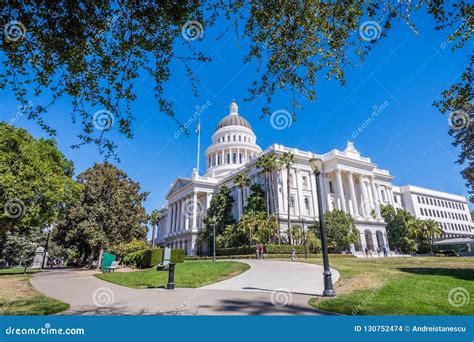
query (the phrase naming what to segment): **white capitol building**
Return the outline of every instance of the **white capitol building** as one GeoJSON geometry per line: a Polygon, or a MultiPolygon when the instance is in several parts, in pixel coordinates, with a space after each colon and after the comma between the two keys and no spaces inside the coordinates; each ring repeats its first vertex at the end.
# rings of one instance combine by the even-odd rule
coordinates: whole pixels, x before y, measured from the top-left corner
{"type": "MultiPolygon", "coordinates": [[[[359,240],[352,249],[354,253],[361,252],[365,247],[374,250],[378,247],[388,246],[385,223],[380,214],[380,206],[386,204],[405,209],[418,218],[437,220],[445,234],[440,238],[455,244],[467,244],[469,249],[474,246],[474,227],[466,199],[462,196],[408,185],[399,187],[392,184],[394,177],[386,170],[378,168],[368,157],[361,156],[352,143],[348,142],[343,152],[336,149],[320,154],[275,144],[262,151],[261,147],[257,145],[257,138],[248,121],[238,113],[238,105],[232,101],[229,114],[220,121],[212,137],[212,143],[206,150],[206,173],[201,177],[195,168],[191,178],[178,178],[172,185],[166,197],[168,204],[161,210],[162,218],[158,227],[157,243],[177,248],[184,248],[187,254],[192,255],[205,252],[198,242],[198,233],[203,227],[203,220],[212,197],[222,185],[226,185],[231,189],[234,200],[233,216],[237,220],[242,212],[240,192],[234,183],[235,176],[246,171],[252,183],[263,184],[262,170],[256,167],[256,159],[263,154],[272,153],[279,155],[285,152],[292,152],[295,156],[296,161],[292,166],[290,177],[290,217],[293,224],[309,226],[318,218],[318,210],[315,181],[309,165],[309,158],[320,157],[324,165],[322,175],[323,207],[326,212],[337,208],[351,214],[354,218],[359,232],[359,240]]],[[[276,187],[276,210],[272,209],[279,219],[283,233],[287,228],[287,199],[286,168],[275,172],[276,187]]],[[[250,192],[247,187],[244,191],[244,204],[250,192]]]]}

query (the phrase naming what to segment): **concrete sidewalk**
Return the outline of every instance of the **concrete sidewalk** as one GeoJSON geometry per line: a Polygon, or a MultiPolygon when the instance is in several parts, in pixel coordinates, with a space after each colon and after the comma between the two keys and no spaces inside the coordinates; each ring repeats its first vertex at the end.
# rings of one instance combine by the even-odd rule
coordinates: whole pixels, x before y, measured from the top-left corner
{"type": "MultiPolygon", "coordinates": [[[[32,279],[32,283],[35,288],[46,295],[70,304],[72,308],[60,314],[79,315],[315,315],[323,313],[307,305],[310,297],[322,294],[323,284],[322,267],[303,263],[265,260],[241,260],[251,266],[250,270],[236,277],[198,289],[178,288],[174,290],[156,289],[133,289],[106,282],[92,276],[90,272],[66,270],[48,271],[35,274],[32,279]]],[[[339,278],[339,274],[333,270],[333,282],[339,278]]]]}

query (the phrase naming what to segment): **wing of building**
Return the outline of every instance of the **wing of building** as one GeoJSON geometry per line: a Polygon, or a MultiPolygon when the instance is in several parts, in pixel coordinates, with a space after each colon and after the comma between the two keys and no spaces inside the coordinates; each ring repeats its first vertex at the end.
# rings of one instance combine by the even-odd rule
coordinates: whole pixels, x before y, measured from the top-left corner
{"type": "MultiPolygon", "coordinates": [[[[162,216],[158,229],[158,243],[177,248],[182,248],[190,255],[207,253],[207,248],[198,242],[198,235],[203,226],[203,220],[213,195],[218,192],[219,187],[225,184],[231,189],[234,200],[233,216],[237,221],[242,213],[241,194],[234,182],[237,175],[246,171],[252,183],[264,184],[262,170],[255,166],[258,157],[268,153],[280,155],[285,152],[292,152],[297,161],[292,165],[290,175],[290,215],[292,223],[308,226],[314,223],[318,216],[318,210],[315,181],[309,165],[309,158],[320,157],[323,161],[324,168],[322,173],[323,207],[326,212],[336,208],[349,213],[354,217],[359,234],[359,241],[352,248],[355,254],[367,248],[374,250],[388,245],[384,221],[380,213],[381,205],[389,204],[397,208],[404,208],[417,217],[425,219],[430,218],[439,222],[446,234],[438,239],[459,238],[466,239],[467,243],[473,244],[474,229],[466,199],[464,197],[413,186],[394,186],[392,182],[394,178],[387,170],[381,169],[367,157],[361,155],[350,141],[342,152],[336,149],[322,154],[274,144],[263,151],[257,144],[257,138],[248,121],[238,113],[238,105],[233,101],[229,108],[229,114],[220,121],[212,137],[212,144],[206,149],[206,173],[201,177],[195,168],[191,178],[177,178],[166,195],[168,205],[161,210],[162,216]]],[[[282,231],[287,229],[287,170],[281,169],[275,173],[276,186],[269,186],[275,190],[276,208],[270,210],[279,217],[282,231]]],[[[250,192],[249,187],[244,189],[244,204],[250,192]]]]}

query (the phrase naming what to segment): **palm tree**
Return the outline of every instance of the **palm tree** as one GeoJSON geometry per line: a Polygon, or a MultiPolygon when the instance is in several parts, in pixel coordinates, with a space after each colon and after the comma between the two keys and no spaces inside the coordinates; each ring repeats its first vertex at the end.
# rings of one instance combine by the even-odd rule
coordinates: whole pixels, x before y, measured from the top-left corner
{"type": "Polygon", "coordinates": [[[415,238],[417,240],[420,242],[424,242],[429,241],[430,248],[430,252],[433,253],[432,247],[434,235],[440,235],[444,232],[439,226],[439,225],[436,221],[429,219],[430,220],[413,219],[408,222],[408,228],[415,238]]]}
{"type": "Polygon", "coordinates": [[[239,187],[240,188],[241,202],[241,206],[243,212],[244,204],[244,187],[246,187],[250,186],[250,178],[249,178],[247,173],[244,172],[236,176],[235,180],[234,181],[235,185],[239,187]]]}
{"type": "Polygon", "coordinates": [[[292,244],[291,222],[290,215],[290,177],[291,169],[292,165],[296,162],[296,159],[293,153],[289,152],[284,152],[280,158],[280,163],[286,168],[287,174],[287,224],[289,236],[289,243],[292,244]]]}
{"type": "Polygon", "coordinates": [[[149,221],[152,226],[152,238],[151,243],[153,248],[155,244],[155,234],[156,228],[158,224],[161,219],[161,214],[159,210],[156,209],[152,211],[152,212],[149,216],[149,221]]]}
{"type": "Polygon", "coordinates": [[[276,197],[278,190],[277,183],[275,177],[275,172],[280,168],[280,163],[275,154],[272,153],[268,155],[267,165],[267,169],[270,176],[271,197],[272,199],[273,213],[275,217],[277,225],[278,231],[278,243],[281,244],[281,232],[279,219],[277,211],[276,197]]]}
{"type": "Polygon", "coordinates": [[[258,158],[256,164],[257,167],[263,170],[264,180],[264,186],[266,201],[266,213],[267,217],[269,216],[269,212],[270,212],[269,208],[269,204],[268,177],[268,155],[263,155],[258,158]]]}
{"type": "Polygon", "coordinates": [[[433,254],[433,240],[435,235],[439,235],[443,234],[443,230],[442,230],[437,222],[431,219],[427,219],[429,220],[424,220],[424,233],[425,237],[429,239],[430,247],[430,253],[433,254]]]}

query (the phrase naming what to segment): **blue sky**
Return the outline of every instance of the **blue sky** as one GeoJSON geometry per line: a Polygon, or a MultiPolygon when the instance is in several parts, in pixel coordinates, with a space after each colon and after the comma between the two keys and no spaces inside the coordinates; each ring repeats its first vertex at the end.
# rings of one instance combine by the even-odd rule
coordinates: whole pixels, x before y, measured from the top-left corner
{"type": "MultiPolygon", "coordinates": [[[[320,80],[317,85],[317,100],[311,103],[301,98],[305,109],[299,112],[295,123],[285,130],[273,130],[269,118],[259,119],[262,101],[243,102],[252,81],[256,76],[254,64],[245,65],[241,62],[245,52],[246,42],[238,42],[231,32],[219,40],[215,39],[224,29],[225,23],[219,22],[216,27],[205,30],[202,42],[193,42],[214,59],[212,63],[195,65],[200,81],[198,99],[193,96],[183,68],[179,63],[173,64],[173,79],[167,85],[166,94],[174,103],[178,118],[184,122],[193,115],[196,106],[211,103],[202,116],[201,161],[218,121],[227,114],[230,101],[235,98],[239,106],[239,112],[249,120],[257,136],[257,143],[263,148],[275,143],[323,153],[335,148],[344,149],[347,140],[352,140],[358,150],[382,168],[388,169],[395,177],[394,185],[412,184],[458,194],[466,195],[466,187],[459,173],[462,168],[455,163],[459,151],[451,145],[452,139],[448,134],[448,118],[439,113],[432,105],[444,89],[457,80],[467,61],[465,49],[454,53],[443,45],[449,33],[434,31],[431,18],[420,16],[415,18],[420,33],[417,37],[406,24],[401,23],[389,33],[389,37],[379,41],[362,66],[347,68],[346,73],[347,84],[343,87],[336,81],[320,80]],[[379,106],[387,102],[386,108],[354,140],[353,132],[371,116],[374,106],[379,106]]],[[[132,141],[116,135],[121,163],[116,164],[141,184],[144,191],[150,192],[146,205],[147,211],[165,204],[164,196],[176,177],[189,177],[196,162],[196,135],[175,137],[176,123],[158,111],[153,94],[153,79],[146,77],[140,79],[136,88],[138,97],[133,107],[136,119],[133,125],[135,136],[132,141]]],[[[75,135],[80,132],[80,127],[72,123],[69,113],[70,99],[63,99],[53,106],[45,118],[46,122],[58,129],[57,139],[61,151],[75,163],[76,174],[103,160],[93,145],[74,150],[69,147],[78,141],[75,135]]],[[[19,106],[10,92],[4,92],[0,98],[0,120],[10,121],[19,106]]],[[[271,110],[290,109],[291,94],[278,93],[271,105],[271,110]]],[[[22,117],[14,124],[25,128],[37,137],[45,135],[35,124],[22,117]]],[[[41,103],[42,99],[31,98],[33,103],[41,103]]],[[[201,175],[205,169],[201,162],[201,175]]]]}

